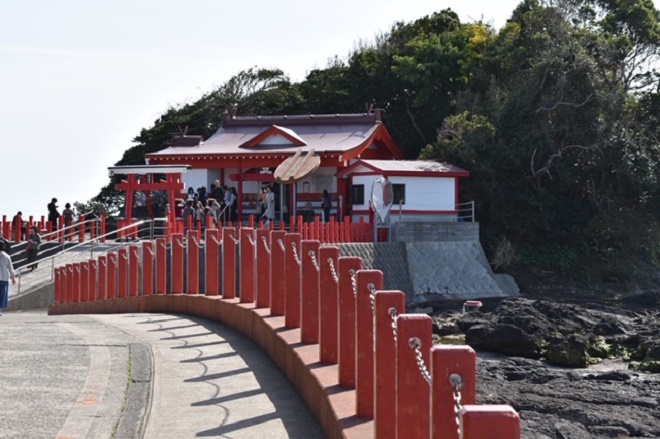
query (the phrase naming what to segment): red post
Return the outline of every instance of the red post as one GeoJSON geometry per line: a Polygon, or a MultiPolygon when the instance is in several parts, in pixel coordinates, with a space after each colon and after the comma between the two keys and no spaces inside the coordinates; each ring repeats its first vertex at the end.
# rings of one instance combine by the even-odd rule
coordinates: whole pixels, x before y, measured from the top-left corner
{"type": "Polygon", "coordinates": [[[199,237],[200,235],[198,230],[188,230],[187,233],[187,285],[186,289],[188,294],[199,294],[199,237]]]}
{"type": "Polygon", "coordinates": [[[245,303],[249,303],[254,301],[255,293],[255,265],[256,251],[255,232],[253,228],[249,227],[240,228],[240,302],[245,303]]]}
{"type": "Polygon", "coordinates": [[[153,295],[154,291],[154,244],[148,241],[142,242],[142,295],[145,296],[153,295]]]}
{"type": "MultiPolygon", "coordinates": [[[[65,226],[64,217],[60,216],[57,221],[58,223],[58,240],[61,244],[62,243],[64,242],[65,232],[64,228],[65,226]]],[[[67,236],[69,233],[73,233],[70,229],[66,230],[67,236]]]]}
{"type": "Polygon", "coordinates": [[[232,227],[224,227],[222,231],[223,236],[222,241],[222,281],[223,285],[222,292],[223,298],[231,299],[236,297],[236,230],[232,227]]]}
{"type": "Polygon", "coordinates": [[[475,404],[476,396],[476,353],[470,346],[458,346],[436,345],[431,350],[431,368],[432,382],[431,407],[432,421],[431,434],[433,439],[460,439],[455,425],[455,418],[453,394],[454,388],[450,379],[452,375],[460,377],[461,385],[461,404],[475,404]]]}
{"type": "Polygon", "coordinates": [[[184,250],[183,235],[179,233],[172,234],[171,279],[171,290],[172,294],[183,294],[184,288],[184,250]]]}
{"type": "Polygon", "coordinates": [[[107,267],[108,259],[106,255],[100,255],[98,258],[98,294],[99,300],[105,300],[108,298],[107,287],[107,267]]]}
{"type": "Polygon", "coordinates": [[[138,296],[139,292],[139,276],[140,268],[139,247],[136,245],[129,246],[129,251],[128,258],[129,256],[128,273],[128,297],[134,297],[138,296]]]}
{"type": "Polygon", "coordinates": [[[308,344],[319,343],[319,272],[320,267],[318,266],[320,242],[315,240],[304,240],[301,242],[302,250],[300,257],[302,261],[302,288],[301,327],[301,342],[308,344]]]}
{"type": "Polygon", "coordinates": [[[66,279],[66,289],[67,303],[71,303],[75,301],[74,282],[74,275],[75,269],[73,263],[69,264],[66,264],[66,270],[67,274],[66,279]]]}
{"type": "Polygon", "coordinates": [[[62,303],[61,295],[62,291],[62,287],[61,285],[63,277],[62,275],[62,271],[60,267],[56,267],[54,270],[55,279],[54,280],[54,303],[57,304],[62,303]]]}
{"type": "Polygon", "coordinates": [[[85,215],[80,215],[79,218],[78,227],[79,243],[81,243],[85,241],[85,229],[86,225],[85,220],[85,215]]]}
{"type": "Polygon", "coordinates": [[[102,211],[100,215],[101,217],[101,227],[100,232],[102,236],[101,241],[101,242],[105,243],[106,241],[106,236],[105,238],[106,230],[106,218],[107,216],[105,211],[102,211]]]}
{"type": "Polygon", "coordinates": [[[115,299],[117,296],[117,277],[118,257],[117,253],[109,252],[107,256],[107,295],[108,299],[115,299]]]}
{"type": "Polygon", "coordinates": [[[375,350],[374,354],[375,398],[374,427],[375,437],[386,437],[396,431],[397,426],[396,407],[396,378],[396,366],[397,344],[393,328],[393,318],[406,312],[405,293],[398,291],[378,291],[375,296],[375,306],[374,311],[375,317],[374,338],[375,350]]]}
{"type": "Polygon", "coordinates": [[[211,296],[215,296],[219,295],[219,262],[220,250],[219,231],[214,228],[207,228],[205,235],[205,258],[204,262],[205,266],[205,294],[211,296]]]}
{"type": "Polygon", "coordinates": [[[123,247],[118,250],[118,276],[117,289],[119,298],[124,298],[128,297],[128,266],[129,262],[128,253],[128,248],[123,247]]]}
{"type": "Polygon", "coordinates": [[[507,405],[464,405],[460,412],[461,425],[463,433],[462,438],[496,439],[520,439],[520,419],[518,413],[511,407],[507,405]]]}
{"type": "Polygon", "coordinates": [[[411,437],[423,439],[430,437],[430,385],[423,376],[418,365],[415,350],[411,346],[414,341],[420,350],[424,364],[428,367],[430,359],[430,350],[432,346],[432,320],[430,316],[423,314],[401,314],[397,320],[397,397],[396,402],[397,412],[396,416],[397,420],[416,419],[415,423],[403,422],[397,422],[397,437],[411,437]]]}
{"type": "Polygon", "coordinates": [[[319,309],[319,334],[320,362],[326,364],[336,364],[338,359],[338,283],[339,285],[338,268],[339,248],[335,246],[322,246],[319,251],[320,279],[320,288],[319,303],[323,310],[319,309]]]}
{"type": "Polygon", "coordinates": [[[285,242],[286,232],[282,230],[278,230],[271,233],[271,279],[270,283],[271,287],[271,315],[276,316],[280,316],[285,315],[286,293],[287,288],[286,279],[287,270],[286,269],[286,251],[285,242]]]}
{"type": "Polygon", "coordinates": [[[89,271],[89,275],[88,286],[89,290],[88,301],[94,301],[98,300],[97,278],[98,268],[97,264],[97,260],[92,259],[88,261],[89,271]]]}
{"type": "Polygon", "coordinates": [[[301,252],[301,235],[298,233],[288,233],[285,238],[286,258],[286,267],[285,276],[286,294],[285,305],[286,309],[285,316],[285,328],[299,328],[301,319],[301,262],[300,258],[301,252]]]}
{"type": "Polygon", "coordinates": [[[73,294],[74,296],[73,301],[77,303],[81,302],[82,298],[80,289],[81,283],[81,263],[73,263],[74,270],[73,271],[73,294]]]}
{"type": "Polygon", "coordinates": [[[271,263],[272,247],[270,237],[270,229],[261,228],[256,230],[256,304],[257,308],[269,308],[271,305],[271,263]]]}
{"type": "Polygon", "coordinates": [[[354,282],[356,282],[356,272],[362,268],[361,258],[357,257],[339,257],[338,261],[339,287],[338,297],[339,321],[339,348],[338,365],[339,385],[345,388],[355,388],[355,364],[356,358],[355,351],[356,329],[355,321],[356,317],[356,301],[354,289],[354,282]]]}
{"type": "Polygon", "coordinates": [[[357,352],[356,367],[356,410],[357,416],[365,418],[373,418],[374,412],[374,349],[373,345],[374,321],[372,307],[372,292],[383,289],[383,273],[378,270],[359,270],[356,275],[357,285],[356,308],[356,348],[357,352]]]}

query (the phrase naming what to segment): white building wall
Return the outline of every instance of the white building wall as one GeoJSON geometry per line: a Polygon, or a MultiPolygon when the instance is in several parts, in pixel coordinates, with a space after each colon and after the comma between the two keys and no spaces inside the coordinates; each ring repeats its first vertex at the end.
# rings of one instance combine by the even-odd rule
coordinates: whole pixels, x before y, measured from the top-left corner
{"type": "Polygon", "coordinates": [[[209,185],[208,181],[209,179],[209,169],[192,169],[182,174],[182,179],[185,185],[183,192],[187,192],[189,187],[191,187],[196,191],[199,187],[203,186],[208,189],[209,185]]]}

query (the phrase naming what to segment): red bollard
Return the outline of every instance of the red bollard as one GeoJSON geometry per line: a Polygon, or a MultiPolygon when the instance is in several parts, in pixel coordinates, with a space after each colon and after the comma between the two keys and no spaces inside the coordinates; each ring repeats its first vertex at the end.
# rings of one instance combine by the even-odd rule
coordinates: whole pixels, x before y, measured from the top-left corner
{"type": "Polygon", "coordinates": [[[184,282],[184,252],[183,235],[179,233],[172,234],[171,281],[171,290],[172,294],[183,294],[184,282]]]}
{"type": "Polygon", "coordinates": [[[432,421],[431,434],[433,439],[459,439],[457,428],[453,428],[456,424],[455,420],[456,416],[454,409],[454,387],[451,379],[459,376],[461,385],[460,390],[462,404],[475,404],[476,396],[476,353],[470,346],[450,346],[436,345],[431,350],[431,367],[432,383],[431,406],[432,421]]]}
{"type": "Polygon", "coordinates": [[[374,328],[374,322],[371,298],[372,292],[383,289],[383,273],[378,270],[359,270],[356,275],[357,285],[356,310],[356,349],[357,353],[356,366],[356,413],[358,417],[373,418],[374,414],[374,348],[373,344],[374,328]]]}
{"type": "Polygon", "coordinates": [[[136,245],[130,245],[128,251],[129,262],[128,265],[128,297],[137,297],[139,293],[139,276],[140,268],[139,247],[136,245]]]}
{"type": "Polygon", "coordinates": [[[101,242],[104,243],[106,242],[106,236],[105,238],[106,232],[106,218],[107,216],[105,211],[102,211],[100,215],[101,215],[101,226],[100,233],[102,237],[101,238],[101,242]]]}
{"type": "Polygon", "coordinates": [[[216,229],[208,228],[205,233],[205,250],[204,254],[205,274],[205,294],[208,296],[215,296],[219,295],[219,287],[220,247],[221,243],[218,239],[219,235],[219,231],[216,229]]]}
{"type": "Polygon", "coordinates": [[[107,256],[107,299],[113,299],[117,298],[117,281],[118,261],[118,257],[117,253],[109,252],[107,256]]]}
{"type": "Polygon", "coordinates": [[[222,231],[222,292],[223,298],[231,299],[236,297],[236,230],[232,227],[224,227],[222,231]]]}
{"type": "Polygon", "coordinates": [[[155,242],[156,249],[155,250],[156,254],[155,279],[156,279],[155,292],[158,295],[166,294],[167,290],[167,239],[162,237],[156,239],[155,242]]]}
{"type": "Polygon", "coordinates": [[[154,258],[153,243],[148,241],[142,242],[142,295],[145,296],[153,295],[154,291],[154,258]]]}
{"type": "Polygon", "coordinates": [[[199,294],[199,250],[200,246],[199,241],[199,230],[189,230],[187,234],[187,294],[199,294]]]}
{"type": "Polygon", "coordinates": [[[78,227],[79,243],[83,243],[85,240],[85,232],[86,226],[85,219],[85,215],[80,215],[79,218],[78,227]]]}
{"type": "Polygon", "coordinates": [[[300,258],[301,252],[301,235],[298,233],[288,233],[285,237],[286,259],[285,264],[286,268],[285,273],[286,296],[285,303],[285,328],[299,328],[301,319],[301,262],[300,258]]]}
{"type": "Polygon", "coordinates": [[[301,342],[307,344],[319,343],[319,289],[320,279],[319,272],[320,268],[318,264],[319,260],[319,256],[320,242],[315,240],[303,240],[301,243],[302,251],[300,256],[302,263],[302,282],[301,323],[301,342]]]}
{"type": "Polygon", "coordinates": [[[356,358],[355,351],[356,329],[355,323],[356,315],[355,311],[356,307],[356,301],[354,287],[356,287],[356,272],[362,268],[361,258],[357,257],[339,257],[338,261],[339,287],[338,293],[339,333],[339,346],[338,365],[339,385],[345,388],[355,388],[355,364],[356,358]]]}
{"type": "Polygon", "coordinates": [[[337,269],[338,269],[339,248],[335,246],[321,246],[319,252],[320,277],[319,310],[319,336],[320,362],[324,364],[336,364],[338,357],[338,287],[339,281],[337,269]]]}
{"type": "Polygon", "coordinates": [[[518,414],[511,406],[505,405],[464,405],[459,413],[462,432],[461,438],[498,439],[520,439],[521,435],[520,430],[520,419],[518,414]]]}
{"type": "Polygon", "coordinates": [[[72,263],[70,264],[66,264],[66,273],[67,271],[66,280],[66,294],[67,298],[66,303],[73,303],[75,298],[74,293],[74,273],[75,269],[72,263]]]}
{"type": "Polygon", "coordinates": [[[107,295],[107,256],[101,254],[98,258],[98,294],[99,300],[106,300],[108,296],[107,295]]]}
{"type": "Polygon", "coordinates": [[[62,277],[61,269],[57,266],[54,270],[54,293],[55,299],[54,297],[55,304],[63,303],[62,302],[61,297],[62,289],[61,284],[63,276],[62,277]]]}
{"type": "Polygon", "coordinates": [[[74,295],[73,301],[77,303],[82,302],[81,287],[81,263],[73,263],[73,297],[74,295]]]}
{"type": "Polygon", "coordinates": [[[128,297],[128,277],[129,265],[128,248],[123,247],[118,250],[118,275],[117,290],[119,298],[124,298],[128,297]]]}
{"type": "Polygon", "coordinates": [[[271,305],[271,265],[272,247],[270,237],[270,230],[265,228],[256,229],[256,285],[255,289],[256,293],[256,308],[269,308],[271,305]]]}
{"type": "Polygon", "coordinates": [[[396,419],[403,422],[397,422],[397,437],[411,437],[423,439],[430,437],[430,385],[421,373],[417,362],[416,351],[411,346],[414,341],[420,352],[425,365],[429,365],[432,342],[432,320],[430,316],[423,314],[400,314],[397,320],[397,355],[396,359],[397,375],[397,393],[396,404],[397,410],[396,419]],[[416,419],[414,423],[402,421],[408,419],[416,419]]]}
{"type": "Polygon", "coordinates": [[[287,288],[286,279],[286,251],[285,242],[286,232],[282,230],[272,231],[271,238],[271,278],[270,282],[271,290],[271,315],[276,316],[281,316],[285,315],[286,293],[287,288]]]}
{"type": "Polygon", "coordinates": [[[396,362],[392,360],[397,356],[397,344],[395,335],[393,331],[393,318],[406,312],[405,292],[397,291],[378,291],[375,296],[375,310],[374,343],[375,351],[374,356],[375,396],[374,429],[375,437],[386,437],[395,432],[397,427],[396,406],[396,362]]]}
{"type": "Polygon", "coordinates": [[[89,271],[89,277],[88,286],[89,290],[88,299],[90,301],[95,301],[98,299],[97,294],[98,294],[97,287],[97,274],[98,270],[97,265],[97,260],[93,259],[88,261],[89,271]]]}
{"type": "Polygon", "coordinates": [[[255,233],[254,228],[246,227],[240,229],[240,303],[249,303],[254,302],[255,292],[255,268],[256,250],[255,233]]]}

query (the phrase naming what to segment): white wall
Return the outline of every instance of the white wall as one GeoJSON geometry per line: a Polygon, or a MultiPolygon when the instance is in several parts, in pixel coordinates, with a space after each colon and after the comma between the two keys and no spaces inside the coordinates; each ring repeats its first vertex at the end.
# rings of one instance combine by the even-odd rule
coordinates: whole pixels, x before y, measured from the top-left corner
{"type": "Polygon", "coordinates": [[[187,192],[189,187],[192,187],[196,191],[199,187],[203,186],[209,189],[209,169],[192,169],[182,174],[182,179],[185,185],[183,192],[187,192]]]}
{"type": "Polygon", "coordinates": [[[303,186],[304,182],[310,182],[310,187],[309,192],[314,193],[321,193],[327,189],[329,193],[333,193],[337,191],[337,185],[335,175],[337,171],[335,167],[321,167],[312,174],[300,181],[296,183],[298,193],[303,193],[303,186]]]}

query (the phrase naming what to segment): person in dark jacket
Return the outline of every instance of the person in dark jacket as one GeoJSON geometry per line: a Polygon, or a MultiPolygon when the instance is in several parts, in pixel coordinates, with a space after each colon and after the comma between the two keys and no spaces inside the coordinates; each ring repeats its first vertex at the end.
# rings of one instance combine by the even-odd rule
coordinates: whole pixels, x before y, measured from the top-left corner
{"type": "Polygon", "coordinates": [[[58,229],[58,220],[60,216],[58,209],[57,202],[57,198],[52,198],[51,203],[49,203],[47,207],[48,209],[48,220],[52,225],[52,230],[54,231],[58,229]]]}

